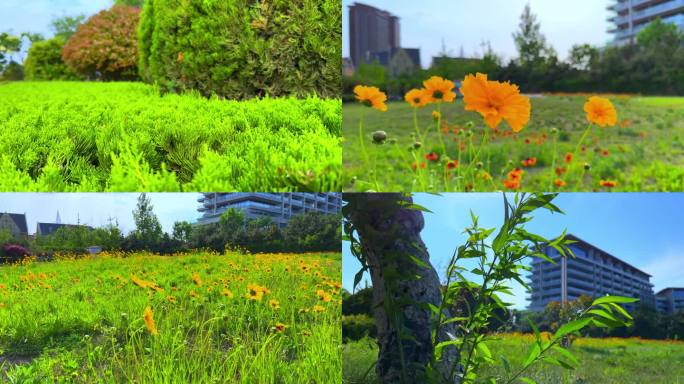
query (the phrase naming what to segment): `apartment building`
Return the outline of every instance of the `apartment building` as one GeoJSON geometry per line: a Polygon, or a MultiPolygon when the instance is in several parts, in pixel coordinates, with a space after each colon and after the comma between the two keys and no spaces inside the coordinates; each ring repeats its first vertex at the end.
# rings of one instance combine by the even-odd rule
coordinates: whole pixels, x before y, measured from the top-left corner
{"type": "Polygon", "coordinates": [[[614,42],[617,44],[626,44],[635,41],[637,34],[651,22],[659,18],[665,22],[674,24],[684,31],[684,0],[615,0],[606,8],[612,13],[608,20],[612,24],[608,31],[614,35],[614,42]]]}
{"type": "Polygon", "coordinates": [[[663,289],[656,294],[656,309],[660,312],[669,314],[673,314],[679,312],[684,312],[684,288],[673,288],[672,287],[663,289]]]}
{"type": "Polygon", "coordinates": [[[203,214],[197,224],[205,224],[218,222],[222,214],[230,208],[242,210],[247,218],[269,217],[283,228],[292,216],[308,212],[317,212],[327,214],[339,214],[341,209],[341,193],[315,193],[293,192],[291,193],[204,193],[197,200],[200,204],[198,211],[203,214]]]}
{"type": "Polygon", "coordinates": [[[365,4],[355,3],[349,7],[349,27],[350,49],[351,59],[354,66],[358,68],[360,64],[365,63],[372,62],[372,54],[379,52],[387,52],[400,47],[400,27],[399,18],[386,11],[365,4]]]}
{"type": "MultiPolygon", "coordinates": [[[[647,305],[655,306],[655,299],[649,274],[631,265],[587,242],[573,235],[566,236],[576,242],[569,246],[573,252],[576,258],[564,258],[552,247],[544,246],[542,252],[557,263],[554,264],[536,257],[532,263],[532,271],[529,277],[531,290],[529,298],[530,302],[529,309],[537,311],[543,310],[550,301],[566,302],[577,299],[581,295],[587,295],[595,298],[606,295],[614,295],[639,298],[641,302],[647,305]]],[[[634,309],[635,303],[624,306],[629,310],[634,309]]]]}

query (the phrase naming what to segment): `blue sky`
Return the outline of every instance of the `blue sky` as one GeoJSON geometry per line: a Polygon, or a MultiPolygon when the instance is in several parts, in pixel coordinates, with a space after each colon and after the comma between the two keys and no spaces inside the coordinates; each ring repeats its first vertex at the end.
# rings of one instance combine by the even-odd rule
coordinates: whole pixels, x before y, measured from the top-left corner
{"type": "MultiPolygon", "coordinates": [[[[501,55],[507,60],[517,55],[513,40],[512,33],[518,29],[519,17],[526,3],[530,3],[533,12],[541,23],[541,29],[547,39],[555,48],[562,59],[566,58],[571,46],[578,43],[589,43],[595,45],[604,45],[610,38],[606,31],[609,25],[606,19],[610,13],[605,8],[612,0],[573,0],[568,2],[545,0],[432,0],[410,1],[384,0],[359,0],[359,2],[387,10],[401,18],[401,46],[412,48],[421,48],[421,60],[424,67],[429,66],[432,57],[437,55],[441,50],[443,39],[448,51],[458,56],[462,45],[467,57],[482,53],[481,41],[490,41],[494,51],[501,55]]],[[[343,56],[349,57],[348,24],[348,6],[357,1],[351,0],[342,0],[343,8],[343,56]]]]}
{"type": "MultiPolygon", "coordinates": [[[[566,213],[562,215],[538,211],[534,216],[534,220],[525,227],[530,231],[548,237],[559,235],[564,229],[588,242],[652,275],[651,281],[656,291],[669,286],[684,286],[684,193],[566,193],[558,196],[554,202],[566,213]]],[[[469,209],[480,217],[480,225],[485,228],[498,227],[503,221],[503,206],[501,193],[480,193],[472,194],[452,193],[439,196],[418,193],[414,197],[415,202],[428,208],[434,213],[425,213],[425,227],[421,235],[428,248],[432,263],[442,277],[454,249],[466,240],[462,230],[471,223],[469,209]]],[[[361,268],[349,251],[346,241],[343,246],[343,286],[350,291],[355,273],[361,268]]],[[[507,298],[518,308],[526,307],[524,287],[511,283],[515,297],[507,298]]]]}
{"type": "MultiPolygon", "coordinates": [[[[118,220],[120,228],[126,233],[135,228],[132,213],[137,203],[138,193],[0,193],[0,212],[25,213],[27,217],[27,223],[30,233],[35,232],[37,222],[54,222],[59,211],[62,223],[76,224],[78,222],[92,226],[102,226],[108,224],[108,218],[111,217],[118,220]]],[[[171,233],[174,222],[183,220],[191,222],[195,222],[201,215],[196,211],[199,206],[196,200],[201,194],[195,193],[149,193],[155,213],[159,219],[164,231],[171,233]]]]}
{"type": "MultiPolygon", "coordinates": [[[[59,17],[83,14],[90,16],[104,9],[108,8],[113,4],[113,0],[1,0],[0,5],[0,32],[9,32],[15,34],[19,34],[23,32],[40,33],[46,37],[50,37],[54,34],[50,27],[51,21],[59,17]]],[[[23,54],[16,55],[15,60],[23,60],[26,49],[23,54]]]]}

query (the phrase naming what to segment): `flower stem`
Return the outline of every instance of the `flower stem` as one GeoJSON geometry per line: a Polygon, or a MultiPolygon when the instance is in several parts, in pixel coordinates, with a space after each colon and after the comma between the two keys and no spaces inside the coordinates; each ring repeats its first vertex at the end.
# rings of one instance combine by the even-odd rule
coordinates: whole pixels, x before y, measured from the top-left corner
{"type": "Polygon", "coordinates": [[[370,163],[369,159],[368,154],[365,147],[365,139],[364,137],[363,128],[364,112],[362,110],[359,122],[359,126],[358,131],[359,137],[358,137],[361,149],[363,159],[365,163],[365,166],[366,170],[370,169],[370,163]]]}
{"type": "Polygon", "coordinates": [[[441,103],[438,103],[438,113],[439,115],[437,119],[437,128],[439,141],[442,148],[442,154],[446,156],[446,148],[442,137],[441,124],[442,117],[441,114],[441,103]]]}
{"type": "MultiPolygon", "coordinates": [[[[587,125],[587,127],[580,138],[580,139],[577,145],[573,154],[573,159],[575,163],[579,163],[579,161],[577,161],[578,157],[578,153],[581,147],[582,142],[584,141],[590,131],[591,125],[591,123],[587,125]]],[[[582,180],[583,176],[583,174],[580,178],[580,182],[582,180]]]]}
{"type": "Polygon", "coordinates": [[[553,141],[553,150],[551,168],[551,176],[549,184],[549,188],[548,191],[552,192],[554,189],[555,167],[556,163],[557,149],[557,134],[554,134],[553,141]]]}

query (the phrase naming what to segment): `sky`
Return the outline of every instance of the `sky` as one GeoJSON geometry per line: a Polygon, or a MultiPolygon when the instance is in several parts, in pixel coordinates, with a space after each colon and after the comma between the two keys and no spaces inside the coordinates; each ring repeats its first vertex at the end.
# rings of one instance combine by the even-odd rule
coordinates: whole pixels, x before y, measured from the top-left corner
{"type": "MultiPolygon", "coordinates": [[[[127,233],[135,228],[132,212],[136,208],[138,193],[0,193],[0,212],[19,213],[26,213],[28,229],[32,235],[35,231],[37,222],[55,222],[58,211],[63,224],[75,224],[79,223],[95,227],[107,225],[110,217],[117,220],[123,232],[127,233]]],[[[200,205],[196,200],[201,195],[197,193],[148,193],[152,203],[154,212],[157,216],[165,232],[171,233],[174,222],[181,221],[196,222],[200,215],[197,209],[200,205]]]]}
{"type": "MultiPolygon", "coordinates": [[[[651,279],[655,292],[667,287],[684,287],[684,272],[684,193],[566,193],[558,196],[554,202],[565,214],[551,214],[545,211],[536,211],[533,220],[525,226],[528,231],[550,238],[560,235],[564,229],[595,246],[652,275],[651,279]]],[[[469,209],[480,217],[480,226],[484,228],[499,227],[503,221],[503,199],[500,193],[451,193],[438,196],[427,194],[414,194],[414,202],[429,209],[434,213],[424,213],[425,227],[421,234],[429,252],[431,261],[442,278],[454,250],[465,242],[464,229],[471,224],[469,209]]],[[[355,273],[360,269],[360,265],[349,251],[349,242],[344,242],[343,247],[343,287],[351,292],[355,273]]],[[[527,306],[525,290],[520,284],[512,282],[514,297],[507,297],[509,303],[513,303],[515,308],[522,309],[527,306]]],[[[366,283],[362,281],[359,286],[363,287],[366,283]]]]}
{"type": "MultiPolygon", "coordinates": [[[[17,35],[23,32],[40,33],[47,38],[51,37],[55,34],[50,28],[51,21],[59,17],[83,14],[88,17],[104,9],[108,8],[113,4],[113,0],[0,0],[0,32],[8,32],[17,35]]],[[[25,56],[27,47],[25,46],[22,53],[12,56],[16,60],[22,60],[25,56]]]]}
{"type": "Polygon", "coordinates": [[[362,3],[386,10],[400,18],[401,32],[401,46],[409,48],[421,48],[421,63],[425,67],[430,65],[432,58],[442,51],[442,40],[452,55],[459,55],[462,46],[467,57],[482,56],[483,48],[479,45],[484,41],[489,41],[494,51],[503,57],[505,62],[518,55],[511,34],[518,29],[519,18],[524,8],[525,4],[529,2],[532,10],[541,24],[541,30],[547,40],[556,50],[561,59],[565,59],[572,45],[582,43],[603,46],[611,38],[607,32],[609,11],[605,8],[612,0],[574,0],[567,2],[544,0],[432,0],[410,1],[384,0],[342,0],[343,8],[343,57],[349,57],[348,6],[356,2],[362,3]]]}

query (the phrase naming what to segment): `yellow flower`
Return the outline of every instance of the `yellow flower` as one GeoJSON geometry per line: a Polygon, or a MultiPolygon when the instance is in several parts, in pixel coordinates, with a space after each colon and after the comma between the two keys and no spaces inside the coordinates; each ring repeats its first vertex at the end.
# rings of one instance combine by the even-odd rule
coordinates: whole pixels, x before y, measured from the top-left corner
{"type": "Polygon", "coordinates": [[[147,306],[145,310],[144,311],[144,320],[147,328],[149,332],[153,335],[158,335],[158,331],[156,327],[154,322],[153,313],[150,306],[147,306]]]}
{"type": "Polygon", "coordinates": [[[467,75],[462,83],[460,91],[464,96],[465,109],[468,111],[476,111],[482,115],[488,127],[495,129],[504,118],[514,132],[520,132],[530,119],[531,106],[529,98],[521,95],[517,86],[508,82],[489,81],[486,74],[477,73],[476,76],[471,75],[467,75]]]}
{"type": "Polygon", "coordinates": [[[432,76],[431,78],[423,82],[425,92],[429,102],[452,102],[456,98],[456,94],[452,91],[455,86],[454,83],[451,81],[438,76],[432,76]]]}
{"type": "Polygon", "coordinates": [[[250,300],[261,301],[263,297],[264,293],[264,292],[260,286],[255,284],[248,284],[248,292],[245,296],[246,298],[250,300]]]}
{"type": "Polygon", "coordinates": [[[358,101],[363,104],[383,112],[387,111],[387,107],[385,103],[387,99],[387,97],[385,93],[381,91],[376,87],[357,85],[354,89],[355,96],[358,101]]]}
{"type": "Polygon", "coordinates": [[[222,292],[222,293],[225,297],[232,298],[234,297],[234,295],[231,290],[225,289],[222,292]]]}
{"type": "Polygon", "coordinates": [[[430,100],[428,94],[422,89],[412,89],[406,93],[404,98],[407,103],[412,107],[422,107],[428,104],[430,100]]]}
{"type": "Polygon", "coordinates": [[[319,313],[324,312],[326,310],[325,307],[318,305],[314,305],[313,310],[314,312],[319,313]]]}
{"type": "Polygon", "coordinates": [[[189,293],[190,296],[195,298],[199,297],[199,294],[196,292],[191,290],[189,293]]]}
{"type": "Polygon", "coordinates": [[[586,113],[586,117],[588,121],[601,127],[610,126],[615,126],[617,122],[617,113],[613,105],[610,100],[602,97],[592,96],[588,100],[584,105],[584,110],[586,113]]]}
{"type": "Polygon", "coordinates": [[[277,310],[280,309],[280,306],[278,301],[274,299],[272,299],[269,301],[269,305],[273,310],[277,310]]]}
{"type": "Polygon", "coordinates": [[[203,286],[202,285],[202,281],[198,273],[197,272],[193,272],[192,279],[195,284],[199,287],[203,286]]]}
{"type": "Polygon", "coordinates": [[[327,293],[323,290],[317,290],[317,292],[316,292],[320,300],[324,301],[325,302],[330,302],[331,300],[331,295],[327,293]]]}
{"type": "Polygon", "coordinates": [[[175,297],[173,296],[168,296],[167,299],[170,303],[175,304],[177,301],[175,297]]]}

